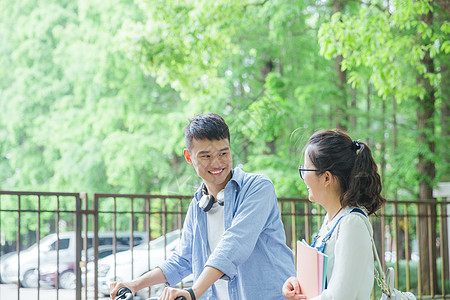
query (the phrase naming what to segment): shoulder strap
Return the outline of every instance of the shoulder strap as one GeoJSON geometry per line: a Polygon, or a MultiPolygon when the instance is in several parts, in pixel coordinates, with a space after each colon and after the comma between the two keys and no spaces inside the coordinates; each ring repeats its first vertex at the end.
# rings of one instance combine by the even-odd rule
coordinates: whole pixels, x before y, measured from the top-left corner
{"type": "MultiPolygon", "coordinates": [[[[390,290],[386,282],[386,276],[381,264],[381,263],[372,235],[370,235],[374,256],[377,262],[379,271],[379,275],[381,276],[381,279],[377,277],[378,284],[381,288],[383,292],[390,296],[391,294],[390,290]]],[[[319,247],[315,247],[315,244],[318,237],[318,233],[315,237],[311,246],[317,249],[323,253],[325,246],[327,242],[331,236],[334,230],[343,217],[349,215],[347,214],[340,217],[336,223],[330,231],[324,238],[321,245],[319,247]]],[[[358,208],[355,208],[350,211],[350,213],[348,214],[356,212],[363,218],[369,218],[363,210],[358,208]]],[[[364,221],[367,227],[369,232],[371,232],[366,222],[364,221]]]]}
{"type": "Polygon", "coordinates": [[[351,210],[350,213],[357,212],[361,214],[366,217],[367,217],[366,213],[361,209],[359,208],[355,208],[351,210]]]}
{"type": "MultiPolygon", "coordinates": [[[[377,262],[380,276],[381,276],[381,280],[378,280],[379,278],[376,279],[379,281],[378,284],[385,293],[389,293],[387,294],[390,295],[390,290],[387,284],[386,283],[386,276],[381,263],[375,244],[374,240],[372,235],[370,235],[374,256],[377,262]]],[[[352,212],[356,212],[360,213],[366,217],[367,217],[366,214],[360,209],[356,208],[351,211],[352,212]]],[[[367,227],[368,227],[368,226],[366,222],[365,223],[367,227]]],[[[370,229],[368,228],[368,229],[370,233],[370,229]]]]}
{"type": "Polygon", "coordinates": [[[361,214],[366,217],[366,215],[362,210],[358,208],[354,208],[347,214],[340,217],[337,221],[333,227],[322,240],[322,244],[319,246],[315,247],[319,234],[320,233],[317,233],[312,242],[311,246],[314,247],[319,251],[323,253],[325,248],[326,244],[331,237],[332,234],[339,223],[343,217],[344,217],[351,213],[356,212],[361,214]]]}

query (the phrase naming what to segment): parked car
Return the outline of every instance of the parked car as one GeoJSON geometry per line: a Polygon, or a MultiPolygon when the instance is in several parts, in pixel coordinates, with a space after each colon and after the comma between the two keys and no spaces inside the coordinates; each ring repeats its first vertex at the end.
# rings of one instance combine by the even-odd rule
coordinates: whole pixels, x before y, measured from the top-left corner
{"type": "Polygon", "coordinates": [[[0,257],[0,283],[5,283],[2,277],[1,267],[9,257],[16,255],[17,255],[17,253],[13,251],[14,252],[10,252],[5,254],[1,256],[0,257]]]}
{"type": "MultiPolygon", "coordinates": [[[[74,289],[76,286],[76,276],[74,271],[75,267],[75,262],[64,262],[59,264],[59,268],[57,269],[56,264],[48,264],[44,266],[41,270],[40,279],[40,284],[46,286],[56,286],[56,282],[59,274],[59,287],[63,289],[74,289]]],[[[33,284],[37,277],[37,269],[35,273],[35,278],[33,278],[33,284]]]]}
{"type": "MultiPolygon", "coordinates": [[[[20,284],[24,287],[36,287],[38,282],[38,270],[42,274],[42,270],[51,269],[56,270],[57,256],[57,234],[51,234],[39,240],[40,249],[39,254],[37,244],[32,245],[27,249],[20,251],[20,256],[17,253],[9,254],[7,258],[2,259],[0,265],[0,270],[1,278],[4,283],[15,283],[19,279],[20,284]],[[20,262],[20,272],[18,272],[18,266],[20,262]],[[38,269],[38,260],[40,264],[38,269]]],[[[74,277],[74,268],[76,253],[75,232],[63,232],[59,234],[59,265],[60,269],[65,271],[58,276],[67,277],[74,277]]],[[[112,245],[113,241],[113,232],[99,232],[99,245],[112,245]]],[[[117,245],[129,245],[130,239],[130,232],[117,232],[117,245]]],[[[147,241],[145,233],[139,232],[134,232],[134,245],[147,241]]],[[[87,237],[87,249],[92,248],[93,232],[88,232],[87,237]]]]}
{"type": "MultiPolygon", "coordinates": [[[[105,296],[109,296],[109,284],[113,281],[128,281],[139,277],[145,273],[159,265],[169,257],[179,244],[181,232],[180,230],[175,230],[153,240],[146,244],[141,244],[133,249],[133,254],[130,250],[117,253],[114,261],[114,255],[108,256],[98,261],[98,282],[99,292],[105,296]]],[[[94,267],[93,263],[88,263],[88,280],[91,285],[94,283],[94,267]]],[[[184,287],[192,286],[193,282],[193,277],[189,275],[183,282],[184,287]]],[[[152,295],[160,292],[164,286],[161,285],[152,287],[151,292],[152,295]]],[[[148,298],[148,290],[144,290],[136,293],[144,298],[148,298]]]]}
{"type": "MultiPolygon", "coordinates": [[[[56,286],[57,282],[58,274],[59,276],[59,287],[65,289],[74,289],[76,286],[75,262],[66,262],[64,263],[60,263],[58,269],[56,268],[56,264],[47,264],[41,268],[40,281],[41,285],[52,286],[56,286]]],[[[113,253],[114,249],[113,245],[103,245],[98,247],[98,251],[99,259],[103,258],[113,253]]],[[[81,260],[81,264],[82,266],[89,262],[94,261],[94,248],[89,248],[87,251],[87,255],[88,257],[87,262],[83,251],[81,260]]],[[[123,245],[120,244],[116,245],[116,252],[123,252],[131,248],[127,245],[123,245]]],[[[82,280],[83,283],[83,277],[82,280]]]]}

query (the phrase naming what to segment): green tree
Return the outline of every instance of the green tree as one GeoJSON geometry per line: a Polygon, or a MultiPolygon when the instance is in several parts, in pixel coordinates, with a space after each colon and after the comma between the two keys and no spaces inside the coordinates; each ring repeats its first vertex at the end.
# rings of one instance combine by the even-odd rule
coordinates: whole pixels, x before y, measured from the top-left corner
{"type": "MultiPolygon", "coordinates": [[[[383,98],[393,97],[395,101],[406,102],[416,109],[415,141],[419,144],[412,156],[405,158],[409,160],[417,160],[417,171],[414,182],[417,182],[419,200],[432,200],[432,186],[443,176],[439,174],[448,170],[448,165],[441,168],[436,176],[436,167],[442,159],[436,149],[436,143],[441,143],[436,138],[437,123],[436,107],[442,100],[439,95],[441,77],[435,70],[441,66],[444,57],[448,58],[450,38],[448,15],[438,4],[426,0],[409,2],[397,1],[389,1],[386,6],[382,1],[372,1],[360,6],[359,14],[354,16],[338,13],[334,14],[329,22],[323,24],[320,33],[321,42],[324,46],[321,53],[328,58],[338,55],[343,57],[342,67],[352,73],[351,80],[355,85],[361,76],[366,74],[359,71],[360,65],[371,68],[370,80],[383,98]]],[[[428,239],[435,240],[435,232],[428,238],[427,219],[422,219],[420,226],[419,244],[421,248],[421,267],[424,284],[422,292],[426,294],[435,293],[437,285],[432,287],[429,274],[428,248],[427,243],[428,239]]],[[[426,207],[422,206],[418,214],[427,214],[426,207]]],[[[432,268],[436,270],[434,258],[432,268]]]]}

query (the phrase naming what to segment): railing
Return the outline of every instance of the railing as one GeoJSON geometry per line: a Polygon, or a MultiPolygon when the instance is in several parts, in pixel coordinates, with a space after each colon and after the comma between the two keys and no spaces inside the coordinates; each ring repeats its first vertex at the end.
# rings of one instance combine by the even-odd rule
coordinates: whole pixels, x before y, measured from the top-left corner
{"type": "MultiPolygon", "coordinates": [[[[160,244],[148,243],[145,247],[142,244],[140,251],[135,251],[133,242],[130,243],[130,251],[122,254],[128,254],[126,260],[128,265],[124,266],[118,265],[117,252],[114,246],[113,257],[113,262],[108,265],[113,268],[102,277],[108,280],[130,280],[138,277],[147,271],[155,267],[155,260],[165,260],[170,253],[176,240],[180,237],[181,232],[173,232],[182,228],[183,221],[192,196],[182,196],[122,194],[94,194],[94,205],[98,214],[98,223],[102,225],[103,230],[112,230],[115,237],[117,230],[127,230],[130,232],[144,232],[148,241],[155,241],[155,238],[162,237],[160,244]],[[135,253],[141,253],[143,258],[135,257],[135,253]]],[[[100,287],[101,293],[105,294],[109,287],[101,278],[100,287]]],[[[156,291],[149,289],[140,295],[147,298],[158,291],[156,291]]],[[[97,279],[94,283],[94,294],[97,295],[99,290],[99,283],[97,279]]],[[[99,279],[97,270],[99,269],[97,259],[95,259],[95,278],[99,279]]]]}
{"type": "MultiPolygon", "coordinates": [[[[450,299],[450,295],[446,294],[450,291],[449,272],[449,250],[448,213],[450,203],[441,201],[389,201],[376,215],[371,217],[374,230],[374,238],[384,269],[391,266],[395,268],[395,287],[403,291],[408,290],[422,298],[439,298],[450,299]]],[[[308,243],[319,229],[325,215],[325,211],[317,205],[304,200],[279,198],[279,200],[287,237],[287,243],[293,250],[296,240],[304,238],[308,243]]],[[[378,299],[381,295],[380,289],[375,287],[372,299],[378,299]]]]}
{"type": "MultiPolygon", "coordinates": [[[[51,254],[52,258],[48,261],[55,270],[56,274],[60,274],[61,260],[60,254],[65,246],[61,247],[62,236],[61,224],[67,226],[64,231],[68,229],[73,231],[71,247],[74,247],[72,262],[77,267],[81,260],[81,204],[84,194],[68,193],[58,193],[10,192],[0,191],[0,241],[2,236],[6,239],[5,235],[15,235],[15,253],[8,254],[12,259],[5,260],[2,255],[0,262],[0,275],[1,281],[11,280],[11,275],[16,274],[15,279],[17,286],[17,299],[21,298],[21,286],[37,289],[36,299],[40,300],[41,290],[41,254],[45,252],[51,254]],[[56,237],[51,241],[42,239],[42,235],[51,233],[56,237]],[[32,251],[24,251],[35,241],[32,251]],[[51,222],[43,223],[44,219],[51,222]]],[[[56,289],[56,299],[60,299],[60,277],[55,275],[53,283],[56,289]]],[[[77,283],[81,282],[81,273],[80,268],[74,267],[73,272],[77,283]]],[[[76,299],[81,299],[81,285],[77,284],[75,292],[76,299]]],[[[0,242],[0,255],[4,252],[5,245],[0,242]]],[[[12,299],[11,295],[7,296],[12,299]]]]}
{"type": "MultiPolygon", "coordinates": [[[[8,256],[15,256],[16,291],[9,299],[31,298],[23,293],[24,275],[26,265],[20,253],[35,242],[39,256],[35,267],[36,293],[33,299],[48,298],[49,288],[42,289],[41,284],[43,273],[43,262],[48,263],[48,258],[41,257],[43,244],[47,245],[44,236],[53,233],[57,235],[55,246],[56,277],[54,281],[55,291],[51,299],[98,299],[99,292],[107,293],[106,281],[98,282],[99,277],[106,280],[104,264],[99,265],[100,251],[104,246],[110,246],[112,270],[108,270],[110,279],[123,279],[125,267],[121,260],[128,260],[130,269],[125,269],[133,279],[140,275],[141,269],[150,270],[158,260],[166,258],[170,253],[173,240],[169,233],[181,227],[192,196],[185,196],[118,194],[94,194],[90,200],[85,194],[61,193],[3,192],[0,195],[0,238],[0,253],[11,251],[11,245],[7,241],[15,243],[15,253],[8,256]],[[74,279],[74,290],[65,290],[61,288],[60,277],[63,271],[61,241],[63,234],[73,230],[76,234],[74,252],[72,256],[74,279]],[[146,242],[161,236],[162,244],[146,242]],[[146,253],[144,262],[136,257],[146,253]],[[94,259],[88,264],[90,250],[94,259]],[[104,238],[108,233],[111,239],[104,238]],[[124,243],[124,236],[129,237],[124,243]],[[164,250],[158,250],[161,245],[164,250]]],[[[409,290],[422,298],[437,298],[450,299],[449,266],[448,251],[447,208],[450,203],[439,201],[422,202],[414,201],[398,201],[388,203],[377,215],[371,218],[374,229],[374,236],[384,267],[393,266],[396,270],[396,285],[401,290],[409,290]]],[[[287,243],[293,250],[296,240],[304,238],[309,241],[321,226],[326,212],[318,206],[304,199],[286,198],[278,198],[286,233],[287,243]]],[[[373,299],[380,298],[379,289],[374,288],[373,299]]],[[[148,289],[143,296],[148,297],[157,291],[148,289]]],[[[3,278],[1,272],[6,260],[2,259],[0,263],[0,278],[3,278]]],[[[2,289],[4,285],[0,285],[0,298],[2,298],[2,289]]]]}

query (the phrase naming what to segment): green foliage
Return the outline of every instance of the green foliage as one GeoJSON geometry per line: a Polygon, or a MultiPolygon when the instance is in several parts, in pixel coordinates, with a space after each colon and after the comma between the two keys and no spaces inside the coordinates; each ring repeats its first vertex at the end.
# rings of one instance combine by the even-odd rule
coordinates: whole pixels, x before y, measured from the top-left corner
{"type": "MultiPolygon", "coordinates": [[[[183,157],[184,139],[183,128],[194,114],[212,111],[224,116],[230,127],[234,162],[247,171],[267,174],[273,181],[279,196],[292,197],[307,196],[306,189],[299,179],[297,169],[306,139],[317,129],[334,128],[338,122],[346,125],[351,136],[369,143],[383,174],[385,195],[391,199],[396,193],[403,199],[416,198],[420,175],[414,167],[420,152],[437,165],[436,182],[449,171],[440,157],[417,147],[416,98],[424,97],[428,89],[415,80],[422,73],[436,90],[436,108],[446,99],[440,91],[445,79],[437,72],[429,72],[421,62],[428,50],[438,69],[448,63],[450,25],[447,14],[431,1],[389,1],[389,6],[382,0],[346,3],[340,12],[334,13],[330,3],[310,0],[231,1],[227,0],[207,1],[140,0],[136,3],[130,0],[90,1],[21,1],[3,0],[0,11],[0,106],[0,189],[19,190],[191,194],[200,181],[183,157]],[[346,72],[348,94],[339,88],[334,64],[338,55],[343,55],[341,69],[346,72]],[[432,10],[436,20],[430,25],[420,20],[419,16],[432,10]],[[336,112],[337,104],[346,107],[343,117],[336,112]],[[397,146],[393,144],[394,127],[397,131],[397,146]]],[[[437,114],[432,118],[437,131],[425,132],[429,140],[434,139],[438,148],[443,149],[445,142],[439,136],[441,129],[437,114]]]]}
{"type": "MultiPolygon", "coordinates": [[[[416,170],[406,170],[405,166],[416,165],[416,160],[419,154],[424,156],[425,160],[435,162],[439,174],[445,173],[446,168],[439,154],[433,153],[423,145],[416,147],[417,134],[424,133],[428,141],[433,141],[440,147],[446,147],[436,136],[432,129],[438,124],[438,113],[431,117],[434,124],[427,124],[429,129],[425,132],[415,129],[415,111],[409,108],[424,109],[416,104],[416,99],[423,99],[429,91],[426,86],[417,84],[417,78],[422,75],[438,90],[441,85],[441,77],[439,73],[428,70],[423,61],[426,52],[435,60],[435,68],[439,69],[439,63],[448,62],[447,47],[450,37],[448,30],[448,15],[430,0],[406,2],[400,1],[390,1],[388,7],[381,1],[373,1],[360,7],[358,14],[334,13],[328,22],[323,23],[319,31],[319,39],[322,46],[321,54],[330,59],[338,54],[343,56],[342,69],[350,71],[349,81],[354,87],[360,86],[363,81],[368,79],[377,91],[378,96],[397,102],[396,118],[400,120],[398,136],[402,136],[397,149],[393,149],[388,145],[384,156],[393,167],[388,169],[384,182],[390,191],[401,189],[416,191],[417,184],[409,184],[408,188],[404,182],[417,182],[424,178],[425,174],[419,175],[416,170]],[[430,25],[420,19],[431,11],[434,15],[434,23],[430,25]],[[409,149],[408,154],[399,149],[409,149]],[[416,130],[412,135],[411,129],[416,130]],[[407,174],[412,172],[413,176],[407,174]]],[[[440,98],[437,91],[436,111],[444,99],[440,98]]],[[[439,181],[442,175],[426,179],[434,182],[439,181]]],[[[393,124],[387,118],[385,124],[387,130],[393,124]]],[[[390,114],[389,107],[386,112],[390,114]]]]}

